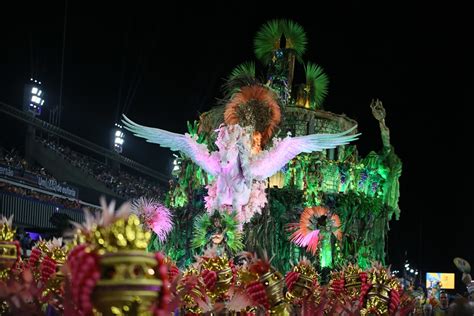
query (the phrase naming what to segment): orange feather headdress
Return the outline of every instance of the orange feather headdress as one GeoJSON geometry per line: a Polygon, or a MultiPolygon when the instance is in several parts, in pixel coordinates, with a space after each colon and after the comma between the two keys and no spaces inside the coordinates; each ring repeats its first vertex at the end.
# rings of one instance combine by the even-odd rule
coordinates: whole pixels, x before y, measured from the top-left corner
{"type": "Polygon", "coordinates": [[[299,223],[289,224],[289,229],[294,231],[290,237],[290,240],[297,245],[302,247],[306,247],[308,251],[314,254],[317,252],[320,238],[320,230],[311,223],[311,222],[316,220],[325,215],[330,220],[330,224],[333,228],[332,233],[338,240],[342,240],[342,235],[340,217],[336,214],[330,213],[328,208],[320,206],[305,208],[301,215],[299,223]]]}
{"type": "Polygon", "coordinates": [[[238,124],[244,127],[251,126],[255,132],[260,133],[262,146],[265,145],[272,136],[275,129],[280,122],[281,118],[281,114],[276,95],[266,87],[259,85],[243,86],[239,92],[234,94],[231,100],[227,103],[224,115],[225,124],[238,124]]]}

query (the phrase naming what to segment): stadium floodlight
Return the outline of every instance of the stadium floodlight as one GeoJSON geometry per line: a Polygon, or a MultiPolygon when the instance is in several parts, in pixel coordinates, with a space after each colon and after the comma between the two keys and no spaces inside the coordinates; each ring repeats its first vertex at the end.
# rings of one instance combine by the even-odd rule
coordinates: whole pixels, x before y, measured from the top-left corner
{"type": "Polygon", "coordinates": [[[124,136],[125,136],[122,130],[122,125],[121,125],[117,123],[115,124],[114,141],[114,149],[117,153],[121,153],[123,149],[124,140],[124,136]]]}
{"type": "Polygon", "coordinates": [[[175,158],[173,161],[173,171],[178,171],[180,170],[180,166],[178,161],[178,157],[176,155],[175,158]]]}
{"type": "Polygon", "coordinates": [[[179,163],[178,165],[176,162],[177,161],[174,162],[173,171],[179,171],[180,169],[179,163]]]}
{"type": "Polygon", "coordinates": [[[37,104],[41,104],[42,99],[39,97],[35,95],[33,95],[31,99],[32,102],[37,104]]]}
{"type": "Polygon", "coordinates": [[[41,82],[30,77],[30,82],[25,85],[25,98],[24,109],[29,112],[36,116],[40,115],[45,102],[44,94],[41,88],[41,82]]]}
{"type": "Polygon", "coordinates": [[[172,174],[177,175],[179,174],[181,168],[181,164],[179,158],[180,157],[175,154],[173,154],[173,155],[175,159],[173,161],[173,165],[172,174]]]}

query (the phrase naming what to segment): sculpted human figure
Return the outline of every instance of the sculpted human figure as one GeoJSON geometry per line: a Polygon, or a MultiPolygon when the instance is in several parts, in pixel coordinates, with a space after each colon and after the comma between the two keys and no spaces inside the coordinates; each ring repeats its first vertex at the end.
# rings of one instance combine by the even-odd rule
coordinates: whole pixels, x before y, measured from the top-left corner
{"type": "MultiPolygon", "coordinates": [[[[206,145],[198,143],[197,139],[187,134],[178,134],[160,129],[143,126],[135,123],[124,115],[123,125],[136,136],[144,138],[149,142],[158,144],[174,151],[180,151],[209,174],[215,176],[215,182],[217,193],[215,203],[211,203],[212,207],[220,211],[230,207],[238,213],[242,213],[242,207],[248,204],[254,186],[254,181],[264,181],[282,168],[292,159],[301,153],[309,153],[336,147],[340,145],[344,145],[356,139],[359,134],[350,135],[356,126],[342,133],[332,134],[316,134],[294,137],[288,136],[282,139],[273,139],[273,146],[266,150],[262,150],[252,155],[253,131],[236,124],[224,125],[219,128],[216,143],[218,151],[210,152],[206,145]]],[[[246,222],[251,219],[244,216],[246,222]]]]}

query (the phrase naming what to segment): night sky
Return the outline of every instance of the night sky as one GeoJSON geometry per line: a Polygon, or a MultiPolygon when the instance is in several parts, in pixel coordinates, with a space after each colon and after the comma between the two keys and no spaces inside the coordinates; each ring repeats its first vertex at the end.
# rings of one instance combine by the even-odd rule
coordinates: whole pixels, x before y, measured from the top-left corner
{"type": "MultiPolygon", "coordinates": [[[[410,261],[424,272],[455,272],[452,257],[462,256],[474,264],[471,229],[474,224],[472,126],[468,110],[474,90],[471,43],[473,26],[463,15],[465,8],[421,7],[398,3],[393,6],[370,5],[363,1],[338,6],[314,0],[310,9],[305,2],[290,1],[287,5],[272,3],[217,2],[203,6],[201,2],[168,4],[156,1],[148,5],[108,3],[69,1],[64,62],[63,116],[61,127],[103,146],[110,146],[110,129],[123,109],[136,122],[177,132],[186,132],[186,120],[196,120],[199,114],[210,109],[222,95],[220,87],[232,68],[241,62],[253,60],[253,37],[264,22],[274,18],[290,18],[301,24],[307,32],[309,44],[304,58],[323,66],[330,79],[330,90],[324,108],[335,113],[344,113],[359,122],[359,129],[363,134],[357,144],[362,155],[382,148],[377,121],[372,117],[369,105],[372,98],[380,98],[387,110],[387,124],[391,131],[392,142],[404,164],[401,180],[401,220],[392,222],[388,249],[389,261],[399,265],[407,254],[410,261]]],[[[3,4],[2,35],[0,58],[0,101],[20,107],[23,95],[23,85],[32,74],[41,81],[47,94],[47,107],[58,103],[64,16],[64,1],[22,3],[14,8],[3,4]]],[[[170,152],[127,135],[124,154],[168,175],[172,160],[170,152]]],[[[1,145],[9,147],[21,144],[21,125],[2,116],[1,145]]],[[[303,68],[299,66],[297,78],[301,78],[303,68]]],[[[256,70],[263,70],[259,63],[256,70]]]]}

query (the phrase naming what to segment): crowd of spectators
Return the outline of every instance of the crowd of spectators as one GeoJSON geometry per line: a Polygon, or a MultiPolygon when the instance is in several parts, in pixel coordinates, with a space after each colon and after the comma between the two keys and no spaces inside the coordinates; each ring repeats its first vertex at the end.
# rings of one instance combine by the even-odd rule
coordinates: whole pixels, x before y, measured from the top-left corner
{"type": "Polygon", "coordinates": [[[63,198],[57,196],[46,194],[33,190],[13,185],[4,182],[0,182],[0,191],[7,192],[23,196],[40,201],[50,203],[62,207],[69,209],[81,209],[84,207],[79,202],[79,201],[71,199],[63,198]]]}
{"type": "MultiPolygon", "coordinates": [[[[71,164],[87,173],[106,185],[110,189],[126,199],[132,199],[144,196],[152,197],[156,198],[160,196],[161,191],[158,185],[142,177],[133,175],[122,170],[114,170],[106,165],[91,157],[84,155],[72,150],[68,147],[41,138],[41,142],[58,153],[71,164]]],[[[0,190],[23,196],[41,201],[55,204],[70,209],[80,209],[84,207],[76,200],[63,198],[3,182],[0,182],[0,190]]],[[[31,164],[26,161],[21,153],[16,150],[6,150],[0,146],[0,164],[25,172],[25,171],[55,180],[55,178],[42,167],[35,164],[31,164]]]]}
{"type": "Polygon", "coordinates": [[[89,156],[84,155],[73,150],[67,146],[43,139],[39,139],[44,145],[53,150],[59,154],[72,165],[82,170],[92,176],[99,181],[103,183],[110,189],[119,195],[127,199],[132,199],[144,196],[156,198],[160,196],[161,192],[158,184],[139,176],[133,175],[123,170],[115,169],[89,156]]]}
{"type": "Polygon", "coordinates": [[[37,174],[50,178],[54,179],[53,175],[48,174],[46,170],[42,167],[34,164],[29,164],[24,158],[16,149],[8,150],[4,149],[6,148],[0,147],[0,163],[9,167],[18,169],[21,171],[27,171],[32,173],[37,174]]]}
{"type": "MultiPolygon", "coordinates": [[[[23,196],[40,201],[50,203],[62,207],[70,209],[81,209],[84,207],[77,200],[59,197],[54,195],[42,193],[38,191],[11,184],[4,182],[0,182],[0,191],[7,192],[23,196]]],[[[37,174],[50,179],[55,179],[52,175],[48,174],[46,170],[40,166],[28,163],[18,151],[14,150],[7,150],[0,147],[0,163],[19,170],[22,171],[27,171],[34,174],[37,174]]]]}

